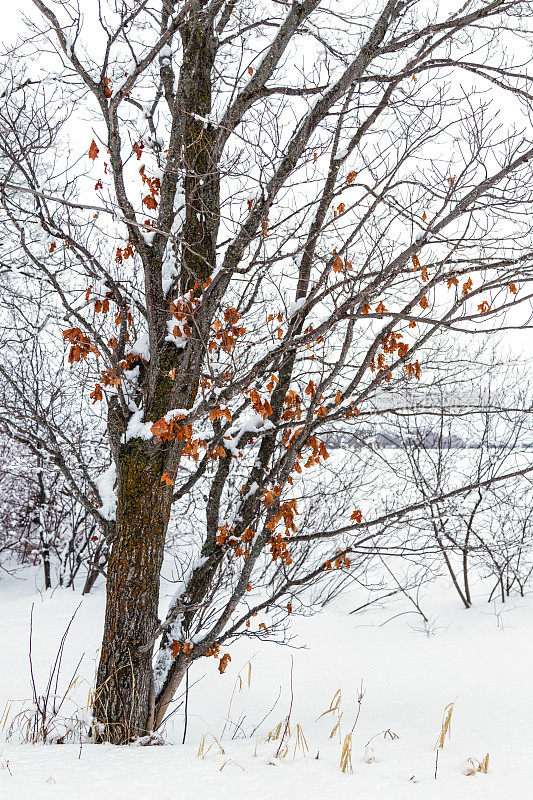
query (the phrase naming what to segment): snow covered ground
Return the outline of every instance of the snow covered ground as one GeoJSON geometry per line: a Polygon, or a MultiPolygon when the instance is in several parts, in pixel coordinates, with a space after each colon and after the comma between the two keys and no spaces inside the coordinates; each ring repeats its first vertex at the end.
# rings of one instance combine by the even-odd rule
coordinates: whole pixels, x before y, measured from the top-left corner
{"type": "MultiPolygon", "coordinates": [[[[533,599],[494,605],[481,602],[469,611],[462,610],[450,589],[427,587],[425,609],[432,616],[426,630],[420,618],[401,603],[351,616],[346,612],[356,604],[347,596],[336,607],[309,618],[294,619],[295,650],[251,640],[229,647],[232,660],[225,674],[219,676],[214,659],[206,659],[191,673],[187,739],[183,746],[183,705],[166,731],[169,744],[159,747],[117,747],[75,743],[48,746],[20,744],[15,736],[5,742],[8,725],[0,716],[0,797],[4,800],[67,798],[164,800],[230,797],[234,800],[267,800],[271,798],[357,800],[477,800],[525,800],[533,795],[533,693],[530,680],[533,670],[533,599]],[[335,691],[342,689],[342,739],[354,722],[361,680],[365,691],[353,741],[353,774],[343,774],[339,768],[341,746],[338,733],[329,739],[337,714],[319,715],[328,708],[335,691]],[[293,703],[288,755],[271,764],[281,740],[265,742],[267,734],[285,718],[290,704],[291,655],[293,659],[293,703]],[[438,778],[434,780],[436,742],[445,705],[455,700],[450,737],[439,755],[438,778]],[[480,760],[490,753],[489,774],[463,775],[467,758],[480,760]],[[300,725],[310,750],[305,757],[296,743],[296,725],[300,725]],[[385,729],[395,733],[398,739],[382,736],[385,729]],[[204,758],[197,755],[204,734],[204,758]],[[247,661],[251,656],[250,686],[247,661]]],[[[0,582],[1,633],[0,670],[0,711],[11,717],[32,698],[28,662],[29,614],[34,602],[34,665],[37,686],[44,686],[59,641],[81,597],[68,590],[40,596],[33,582],[4,578],[0,582]]],[[[60,687],[67,683],[81,653],[85,653],[66,713],[86,703],[93,676],[103,616],[103,592],[83,599],[67,641],[60,687]]]]}

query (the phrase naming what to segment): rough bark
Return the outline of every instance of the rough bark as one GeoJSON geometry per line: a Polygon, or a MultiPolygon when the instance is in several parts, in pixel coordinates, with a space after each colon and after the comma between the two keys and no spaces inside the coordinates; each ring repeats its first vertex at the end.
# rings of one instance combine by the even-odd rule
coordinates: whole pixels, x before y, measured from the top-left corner
{"type": "Polygon", "coordinates": [[[152,651],[138,653],[138,649],[154,631],[158,623],[159,580],[171,502],[171,491],[160,481],[164,462],[162,454],[155,456],[148,452],[145,444],[137,439],[125,445],[119,457],[117,526],[108,568],[106,615],[94,706],[94,716],[98,726],[97,737],[115,743],[123,743],[147,733],[151,728],[150,712],[152,689],[152,651]]]}
{"type": "MultiPolygon", "coordinates": [[[[93,716],[99,724],[98,736],[105,741],[123,743],[152,731],[154,720],[154,691],[151,650],[137,652],[153,635],[159,621],[157,617],[160,575],[173,492],[160,478],[166,471],[175,474],[180,456],[179,444],[174,441],[164,446],[135,439],[126,445],[114,444],[118,481],[117,525],[108,567],[106,616],[93,716]]],[[[183,187],[186,202],[182,253],[177,253],[180,284],[165,297],[161,287],[161,263],[163,252],[155,239],[145,266],[147,295],[151,332],[151,355],[144,401],[146,420],[156,421],[174,408],[191,408],[195,401],[203,358],[203,344],[185,354],[166,340],[170,301],[176,292],[194,291],[211,275],[216,263],[216,245],[219,217],[219,169],[217,159],[213,157],[215,129],[195,117],[208,115],[211,110],[211,73],[216,50],[212,28],[200,15],[182,29],[183,61],[176,95],[173,131],[161,193],[160,228],[171,228],[179,165],[184,171],[183,187]],[[171,372],[178,372],[176,383],[168,377],[171,372]]],[[[121,425],[111,423],[112,439],[120,441],[121,425]]]]}

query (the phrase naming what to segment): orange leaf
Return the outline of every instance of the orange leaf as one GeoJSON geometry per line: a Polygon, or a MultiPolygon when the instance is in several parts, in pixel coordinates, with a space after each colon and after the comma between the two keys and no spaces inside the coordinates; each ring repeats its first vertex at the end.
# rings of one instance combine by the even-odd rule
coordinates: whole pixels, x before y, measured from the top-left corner
{"type": "Polygon", "coordinates": [[[226,408],[222,409],[218,407],[211,410],[210,413],[210,421],[213,421],[217,419],[223,418],[223,417],[230,421],[232,420],[232,416],[230,411],[226,408]]]}
{"type": "Polygon", "coordinates": [[[137,160],[140,160],[142,153],[143,148],[144,150],[144,141],[143,143],[142,139],[140,143],[134,142],[134,143],[132,147],[132,151],[136,154],[137,160]]]}
{"type": "Polygon", "coordinates": [[[93,404],[98,401],[102,401],[103,397],[102,389],[101,384],[97,383],[93,392],[91,392],[90,396],[91,400],[92,398],[93,404]]]}
{"type": "Polygon", "coordinates": [[[95,140],[93,139],[90,146],[88,153],[89,158],[93,160],[93,161],[98,157],[99,149],[96,144],[95,140]]]}
{"type": "Polygon", "coordinates": [[[143,198],[143,204],[145,204],[148,209],[156,209],[158,204],[154,197],[152,195],[148,195],[143,198]]]}
{"type": "Polygon", "coordinates": [[[182,646],[181,643],[176,640],[173,640],[170,646],[170,648],[173,658],[177,657],[181,651],[182,646]]]}
{"type": "Polygon", "coordinates": [[[350,520],[354,520],[358,523],[362,523],[362,512],[359,510],[355,510],[351,515],[350,520]]]}
{"type": "Polygon", "coordinates": [[[219,663],[219,667],[218,667],[220,674],[224,673],[228,665],[228,664],[231,660],[231,656],[227,653],[225,653],[221,658],[219,663]]]}

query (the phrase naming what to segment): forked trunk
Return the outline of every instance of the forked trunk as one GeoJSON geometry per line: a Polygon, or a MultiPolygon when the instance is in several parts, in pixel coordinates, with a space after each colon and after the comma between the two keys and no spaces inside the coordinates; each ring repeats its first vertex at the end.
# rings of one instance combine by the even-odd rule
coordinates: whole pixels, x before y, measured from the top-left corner
{"type": "MultiPolygon", "coordinates": [[[[158,226],[171,230],[175,215],[174,202],[179,172],[184,171],[185,217],[180,237],[183,243],[179,268],[180,280],[171,293],[163,294],[161,277],[163,253],[153,251],[145,264],[147,308],[151,353],[142,419],[157,422],[171,409],[192,409],[200,381],[205,344],[201,335],[191,336],[192,346],[185,351],[168,342],[168,322],[172,320],[172,299],[178,302],[181,294],[199,291],[216,266],[216,245],[219,220],[219,167],[216,153],[217,127],[203,122],[211,113],[211,77],[217,41],[213,31],[213,20],[197,12],[181,29],[183,60],[176,92],[176,107],[181,113],[174,118],[169,143],[167,165],[162,182],[158,226]]],[[[99,723],[98,738],[121,744],[151,731],[154,723],[155,703],[152,664],[152,648],[139,654],[139,648],[152,638],[158,625],[157,615],[160,573],[172,499],[172,489],[160,480],[165,472],[176,474],[180,451],[175,443],[161,448],[160,444],[134,439],[127,445],[117,445],[118,497],[116,531],[108,567],[106,619],[94,706],[95,721],[99,723]]],[[[164,704],[158,703],[157,716],[161,720],[173,692],[168,689],[164,704]]]]}
{"type": "Polygon", "coordinates": [[[108,570],[105,626],[94,701],[94,715],[97,739],[123,744],[152,730],[154,701],[152,669],[152,648],[142,654],[137,651],[153,634],[158,624],[158,608],[160,573],[171,504],[171,490],[161,481],[162,455],[150,456],[143,441],[136,439],[123,448],[118,466],[118,500],[116,534],[112,546],[108,570]]]}

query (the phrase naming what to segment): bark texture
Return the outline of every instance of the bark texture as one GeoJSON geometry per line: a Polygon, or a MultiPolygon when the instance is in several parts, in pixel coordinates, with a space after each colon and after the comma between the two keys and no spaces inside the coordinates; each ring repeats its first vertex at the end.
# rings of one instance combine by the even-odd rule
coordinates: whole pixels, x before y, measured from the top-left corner
{"type": "MultiPolygon", "coordinates": [[[[124,425],[110,420],[118,478],[117,524],[108,567],[106,618],[93,715],[99,726],[99,738],[121,744],[150,732],[154,725],[155,701],[152,664],[153,647],[139,651],[153,636],[159,623],[157,615],[161,566],[172,501],[172,489],[161,479],[164,473],[175,475],[179,464],[181,444],[175,440],[164,444],[133,439],[126,445],[120,445],[124,425]]],[[[216,129],[194,116],[206,117],[211,111],[211,75],[216,49],[211,21],[200,12],[182,27],[183,59],[176,93],[173,123],[160,200],[159,228],[171,230],[174,219],[174,204],[179,172],[183,173],[185,208],[181,252],[175,252],[180,280],[165,296],[161,285],[162,263],[166,242],[157,236],[145,258],[146,291],[150,338],[151,361],[147,369],[143,403],[145,420],[157,421],[174,408],[190,409],[195,401],[205,349],[204,338],[195,336],[185,353],[166,340],[171,301],[182,292],[202,292],[202,285],[210,276],[216,264],[216,244],[220,212],[218,159],[213,155],[216,129]]],[[[160,721],[168,703],[158,705],[160,721]]],[[[180,663],[180,680],[189,665],[180,663]]],[[[116,406],[110,413],[118,417],[120,412],[116,406]]]]}
{"type": "Polygon", "coordinates": [[[117,525],[108,568],[107,597],[105,623],[94,708],[94,717],[98,724],[97,737],[115,743],[123,743],[149,732],[152,727],[153,705],[152,651],[139,653],[138,649],[154,632],[158,623],[159,580],[171,502],[171,490],[162,488],[161,478],[162,456],[155,457],[146,452],[146,445],[137,439],[125,445],[119,459],[117,525]]]}

